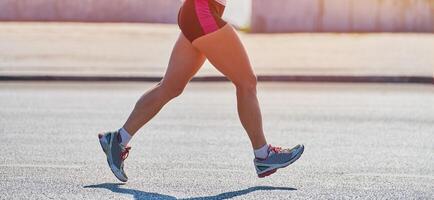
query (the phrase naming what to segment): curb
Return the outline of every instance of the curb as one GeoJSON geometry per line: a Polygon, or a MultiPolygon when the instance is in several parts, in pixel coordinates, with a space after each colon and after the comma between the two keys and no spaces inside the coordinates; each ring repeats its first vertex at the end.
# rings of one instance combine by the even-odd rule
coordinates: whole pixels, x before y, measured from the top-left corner
{"type": "MultiPolygon", "coordinates": [[[[271,75],[258,75],[258,82],[309,82],[332,83],[397,83],[420,84],[434,84],[434,77],[422,76],[320,76],[298,75],[279,75],[275,76],[271,75]]],[[[62,81],[85,82],[159,82],[163,77],[153,76],[61,76],[39,75],[0,75],[0,82],[11,81],[62,81]]],[[[225,82],[229,80],[225,77],[221,76],[204,76],[200,77],[195,77],[191,80],[194,82],[225,82]]]]}

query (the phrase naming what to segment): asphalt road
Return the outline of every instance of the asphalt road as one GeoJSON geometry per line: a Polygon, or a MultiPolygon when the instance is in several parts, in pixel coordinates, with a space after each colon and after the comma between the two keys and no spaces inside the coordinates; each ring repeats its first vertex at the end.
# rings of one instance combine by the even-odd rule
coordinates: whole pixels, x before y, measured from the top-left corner
{"type": "Polygon", "coordinates": [[[0,146],[0,199],[227,199],[422,199],[434,199],[434,88],[430,85],[322,84],[260,84],[259,91],[266,133],[269,143],[288,147],[302,142],[307,148],[299,161],[268,178],[260,179],[256,177],[252,161],[252,151],[248,140],[237,118],[235,102],[234,89],[229,83],[192,83],[182,96],[173,101],[132,140],[133,149],[126,161],[126,171],[131,179],[127,184],[120,184],[110,172],[98,143],[96,134],[100,131],[117,129],[122,125],[137,99],[152,84],[146,83],[4,83],[0,84],[0,146]]]}

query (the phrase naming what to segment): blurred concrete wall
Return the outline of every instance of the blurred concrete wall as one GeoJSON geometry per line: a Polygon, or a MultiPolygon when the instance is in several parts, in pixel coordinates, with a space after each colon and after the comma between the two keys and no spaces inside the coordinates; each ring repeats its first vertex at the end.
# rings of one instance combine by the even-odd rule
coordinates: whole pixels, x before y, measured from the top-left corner
{"type": "Polygon", "coordinates": [[[253,0],[252,7],[252,17],[251,28],[253,32],[434,32],[434,0],[253,0]]]}
{"type": "Polygon", "coordinates": [[[171,23],[175,23],[177,19],[177,15],[180,4],[180,0],[0,0],[0,21],[80,21],[103,22],[148,22],[171,23]]]}
{"type": "MultiPolygon", "coordinates": [[[[229,0],[225,19],[239,26],[245,27],[245,22],[251,13],[251,31],[256,32],[379,32],[383,31],[390,32],[434,32],[434,0],[252,0],[252,13],[246,11],[250,10],[250,0],[229,0]]],[[[176,23],[177,15],[180,4],[180,0],[0,0],[0,21],[79,21],[102,22],[141,22],[176,23]]]]}

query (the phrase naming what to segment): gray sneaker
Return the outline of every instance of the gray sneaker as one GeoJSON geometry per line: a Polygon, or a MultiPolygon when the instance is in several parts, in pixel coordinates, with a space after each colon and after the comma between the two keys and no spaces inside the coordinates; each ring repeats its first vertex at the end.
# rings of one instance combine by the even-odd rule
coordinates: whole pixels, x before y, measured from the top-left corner
{"type": "Polygon", "coordinates": [[[102,133],[98,134],[99,140],[100,143],[103,150],[107,157],[107,161],[110,168],[113,173],[120,181],[125,182],[129,179],[128,178],[123,168],[124,168],[124,160],[128,157],[129,151],[132,147],[124,147],[121,143],[122,139],[118,131],[114,132],[110,132],[102,133]]]}
{"type": "Polygon", "coordinates": [[[283,149],[280,147],[274,147],[270,145],[269,146],[269,154],[267,158],[263,159],[255,158],[254,161],[255,168],[259,178],[263,178],[272,174],[276,172],[278,170],[277,169],[286,167],[294,162],[299,159],[302,154],[304,150],[304,146],[302,145],[298,145],[291,149],[283,149]]]}

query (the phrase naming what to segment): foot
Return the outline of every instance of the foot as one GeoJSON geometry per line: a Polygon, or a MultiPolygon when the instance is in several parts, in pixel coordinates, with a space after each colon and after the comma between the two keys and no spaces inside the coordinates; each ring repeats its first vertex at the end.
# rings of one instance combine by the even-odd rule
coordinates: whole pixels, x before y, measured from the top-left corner
{"type": "Polygon", "coordinates": [[[124,168],[124,160],[128,157],[129,151],[132,147],[124,147],[121,143],[122,139],[118,131],[114,132],[110,132],[102,133],[98,134],[99,140],[100,143],[103,150],[107,157],[107,161],[110,168],[113,173],[120,181],[125,182],[129,179],[128,178],[123,168],[124,168]]]}
{"type": "Polygon", "coordinates": [[[277,170],[278,169],[283,168],[288,166],[300,158],[304,150],[304,146],[302,145],[298,145],[291,149],[283,149],[280,147],[274,147],[270,145],[269,146],[269,155],[264,159],[255,158],[254,160],[254,164],[259,178],[262,178],[270,175],[276,172],[277,170]]]}

